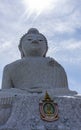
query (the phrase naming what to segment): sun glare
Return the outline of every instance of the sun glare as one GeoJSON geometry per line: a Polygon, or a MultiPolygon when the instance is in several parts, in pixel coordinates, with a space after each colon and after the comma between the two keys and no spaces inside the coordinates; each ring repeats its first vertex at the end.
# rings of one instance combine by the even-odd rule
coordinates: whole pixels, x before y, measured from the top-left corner
{"type": "Polygon", "coordinates": [[[32,13],[36,13],[38,15],[42,12],[46,10],[48,10],[52,8],[52,1],[54,0],[23,0],[23,4],[25,5],[26,12],[28,12],[29,10],[30,14],[32,13]]]}

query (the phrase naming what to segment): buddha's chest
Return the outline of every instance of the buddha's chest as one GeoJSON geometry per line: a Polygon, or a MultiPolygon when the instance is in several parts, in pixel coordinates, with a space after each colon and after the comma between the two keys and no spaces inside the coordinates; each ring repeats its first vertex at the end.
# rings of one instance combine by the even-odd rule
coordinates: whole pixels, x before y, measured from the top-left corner
{"type": "Polygon", "coordinates": [[[33,82],[31,83],[38,82],[52,82],[53,78],[54,79],[56,71],[56,67],[54,65],[50,64],[50,60],[48,59],[35,59],[37,60],[33,59],[35,60],[28,60],[21,63],[17,66],[16,67],[13,72],[13,76],[14,82],[33,82]]]}

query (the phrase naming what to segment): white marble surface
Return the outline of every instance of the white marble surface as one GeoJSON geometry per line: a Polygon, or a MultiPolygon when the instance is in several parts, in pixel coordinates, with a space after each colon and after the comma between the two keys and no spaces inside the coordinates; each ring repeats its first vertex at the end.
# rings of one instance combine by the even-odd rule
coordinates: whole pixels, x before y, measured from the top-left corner
{"type": "MultiPolygon", "coordinates": [[[[0,92],[0,102],[2,105],[1,99],[2,101],[2,94],[6,99],[10,98],[13,107],[12,108],[10,116],[6,122],[2,125],[0,123],[0,130],[73,130],[80,130],[81,126],[81,115],[80,117],[81,109],[81,96],[58,96],[52,95],[51,97],[57,102],[59,111],[59,119],[56,121],[52,122],[48,122],[41,120],[40,116],[39,107],[39,100],[44,98],[44,93],[40,94],[35,93],[31,94],[29,93],[28,95],[27,93],[20,90],[15,89],[11,90],[8,91],[8,88],[5,92],[5,90],[0,92]]],[[[7,100],[3,103],[5,104],[9,104],[11,102],[7,100]]],[[[5,111],[6,113],[6,109],[4,107],[5,111]]]]}

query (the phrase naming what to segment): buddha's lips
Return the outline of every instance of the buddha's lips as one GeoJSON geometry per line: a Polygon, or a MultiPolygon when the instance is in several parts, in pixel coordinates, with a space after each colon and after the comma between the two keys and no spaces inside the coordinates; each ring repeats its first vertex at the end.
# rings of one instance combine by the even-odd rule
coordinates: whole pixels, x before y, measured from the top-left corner
{"type": "Polygon", "coordinates": [[[32,42],[32,44],[37,45],[39,45],[39,42],[32,42]]]}
{"type": "Polygon", "coordinates": [[[32,48],[36,49],[34,48],[39,49],[40,49],[40,46],[38,45],[32,45],[32,48]]]}

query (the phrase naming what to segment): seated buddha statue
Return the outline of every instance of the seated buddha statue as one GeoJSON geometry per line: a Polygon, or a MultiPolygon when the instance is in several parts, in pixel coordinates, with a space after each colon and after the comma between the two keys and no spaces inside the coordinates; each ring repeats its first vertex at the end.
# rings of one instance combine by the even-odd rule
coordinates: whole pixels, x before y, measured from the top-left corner
{"type": "Polygon", "coordinates": [[[61,90],[62,88],[67,89],[68,89],[68,83],[66,73],[64,69],[55,59],[48,57],[46,57],[46,54],[48,50],[48,46],[46,37],[42,34],[36,29],[34,28],[30,28],[27,33],[25,35],[24,34],[20,40],[19,48],[21,55],[21,59],[17,60],[14,62],[9,64],[4,67],[3,76],[2,85],[2,89],[6,89],[15,88],[23,90],[30,92],[35,92],[40,93],[38,92],[43,92],[43,90],[48,90],[48,89],[52,90],[59,89],[61,90]]]}

